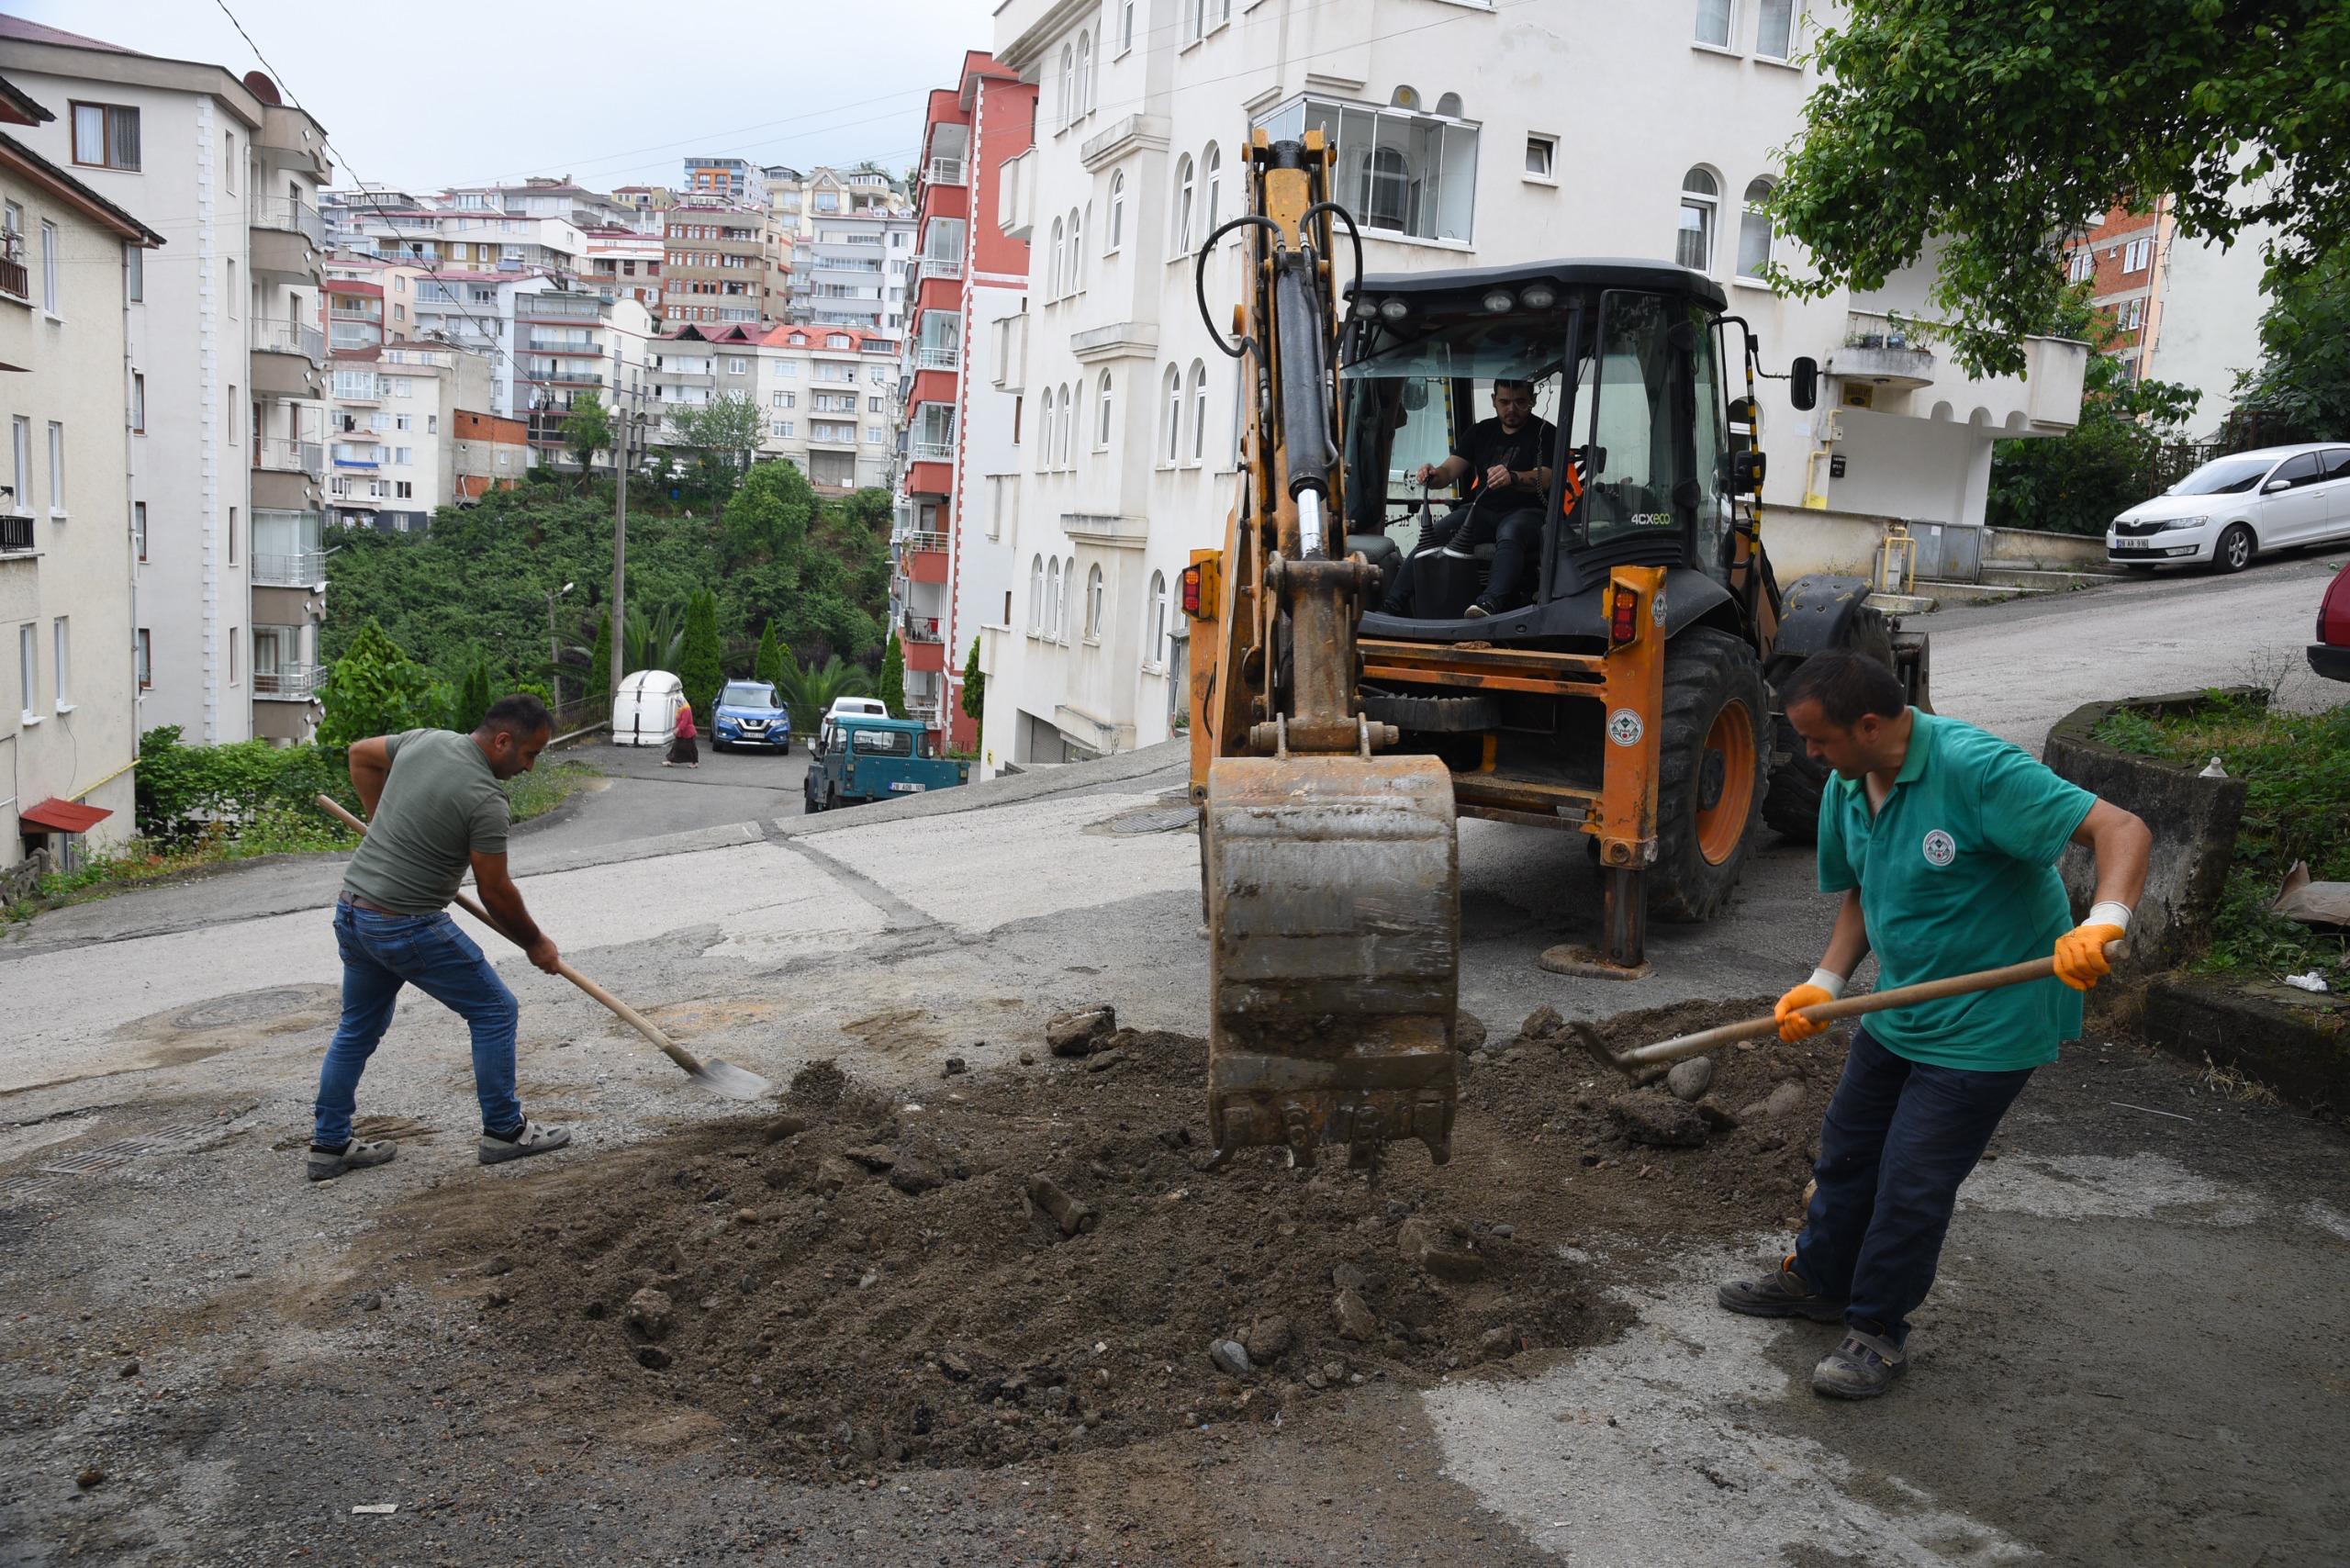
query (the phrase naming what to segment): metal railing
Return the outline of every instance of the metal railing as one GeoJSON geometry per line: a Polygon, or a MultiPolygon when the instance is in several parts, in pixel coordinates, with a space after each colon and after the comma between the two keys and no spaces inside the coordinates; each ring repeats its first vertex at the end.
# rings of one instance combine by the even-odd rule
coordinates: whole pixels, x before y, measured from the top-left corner
{"type": "Polygon", "coordinates": [[[363,321],[380,325],[384,319],[380,308],[372,311],[361,308],[337,306],[330,308],[330,319],[339,321],[363,321]]]}
{"type": "Polygon", "coordinates": [[[320,328],[292,320],[259,318],[252,324],[252,347],[256,351],[301,355],[315,364],[322,364],[326,357],[325,337],[320,328]]]}
{"type": "Polygon", "coordinates": [[[937,257],[925,255],[921,258],[921,276],[925,279],[936,278],[957,279],[963,277],[964,266],[960,257],[937,257]]]}
{"type": "Polygon", "coordinates": [[[925,176],[926,183],[949,185],[961,185],[966,184],[966,165],[963,158],[934,157],[926,166],[925,176]]]}
{"type": "Polygon", "coordinates": [[[32,550],[35,546],[34,519],[30,515],[0,514],[0,551],[17,552],[32,550]]]}
{"type": "Polygon", "coordinates": [[[310,587],[325,581],[327,552],[321,551],[308,551],[286,554],[253,554],[252,578],[255,585],[276,587],[310,587]]]}
{"type": "Polygon", "coordinates": [[[957,370],[960,364],[960,350],[956,348],[922,347],[916,353],[916,365],[918,369],[932,370],[957,370]]]}
{"type": "Polygon", "coordinates": [[[254,671],[254,695],[259,699],[285,700],[308,700],[315,695],[323,679],[323,671],[318,665],[284,665],[274,670],[254,671]]]}
{"type": "Polygon", "coordinates": [[[256,442],[253,466],[258,469],[277,472],[301,473],[316,477],[323,472],[325,465],[325,448],[323,442],[289,438],[263,437],[256,442]]]}
{"type": "Polygon", "coordinates": [[[371,403],[383,401],[386,395],[385,378],[369,373],[351,375],[338,370],[328,388],[330,397],[337,401],[351,403],[371,403]]]}
{"type": "Polygon", "coordinates": [[[524,340],[526,352],[540,353],[600,358],[603,353],[602,345],[591,340],[569,340],[542,337],[532,333],[524,340]]]}
{"type": "Polygon", "coordinates": [[[564,385],[602,386],[606,378],[601,373],[576,371],[567,368],[549,366],[531,366],[517,369],[516,379],[534,383],[551,383],[564,385]]]}
{"type": "Polygon", "coordinates": [[[320,249],[326,248],[324,219],[315,207],[291,197],[259,197],[252,202],[249,212],[249,227],[301,234],[320,249]]]}
{"type": "Polygon", "coordinates": [[[0,291],[20,299],[30,299],[28,269],[22,261],[14,257],[0,258],[0,291]]]}
{"type": "Polygon", "coordinates": [[[945,551],[948,546],[948,537],[945,532],[911,531],[900,536],[901,547],[906,551],[945,551]]]}
{"type": "Polygon", "coordinates": [[[901,624],[901,635],[904,641],[939,644],[943,640],[940,620],[934,617],[918,617],[909,614],[904,616],[901,624]]]}
{"type": "Polygon", "coordinates": [[[915,440],[911,444],[911,454],[916,461],[952,461],[956,453],[953,441],[940,442],[915,440]]]}
{"type": "Polygon", "coordinates": [[[590,297],[572,297],[535,294],[517,297],[514,317],[522,321],[550,319],[599,319],[604,306],[602,301],[590,297]]]}

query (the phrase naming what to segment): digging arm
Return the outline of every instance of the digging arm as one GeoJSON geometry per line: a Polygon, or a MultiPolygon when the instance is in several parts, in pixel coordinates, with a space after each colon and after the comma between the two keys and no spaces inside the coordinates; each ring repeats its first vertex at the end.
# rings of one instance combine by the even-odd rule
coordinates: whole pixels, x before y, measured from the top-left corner
{"type": "Polygon", "coordinates": [[[1842,892],[1834,925],[1818,967],[1848,981],[1870,950],[1858,889],[1849,889],[1842,892]]]}
{"type": "Polygon", "coordinates": [[[2150,830],[2137,815],[2099,799],[2073,834],[2071,842],[2091,849],[2098,877],[2092,903],[2114,902],[2133,909],[2142,895],[2148,874],[2153,837],[2150,830]]]}
{"type": "Polygon", "coordinates": [[[476,887],[487,912],[501,932],[524,949],[531,963],[550,974],[562,970],[556,945],[537,927],[509,872],[507,854],[473,852],[470,858],[476,887]]]}
{"type": "Polygon", "coordinates": [[[357,741],[348,750],[348,770],[364,817],[372,822],[388,775],[390,761],[386,737],[379,736],[357,741]]]}

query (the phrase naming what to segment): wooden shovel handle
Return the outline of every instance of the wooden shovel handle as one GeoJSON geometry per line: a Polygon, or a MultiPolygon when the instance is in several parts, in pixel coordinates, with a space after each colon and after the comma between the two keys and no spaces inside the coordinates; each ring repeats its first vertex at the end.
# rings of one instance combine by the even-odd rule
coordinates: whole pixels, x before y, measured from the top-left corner
{"type": "MultiPolygon", "coordinates": [[[[2055,975],[2053,956],[1984,971],[1978,971],[1833,1001],[1796,1010],[1799,1016],[1822,1025],[1878,1011],[2049,979],[2055,975]]],[[[1635,1047],[1615,1058],[1619,1064],[1628,1068],[1677,1059],[1722,1045],[1778,1035],[1780,1025],[1775,1016],[1765,1016],[1635,1047]]],[[[2124,942],[2107,943],[2104,951],[2109,959],[2118,958],[2126,950],[2124,942]]]]}
{"type": "MultiPolygon", "coordinates": [[[[632,1026],[687,1072],[699,1074],[703,1070],[700,1060],[677,1044],[643,1014],[559,958],[556,972],[632,1026]]],[[[515,939],[477,901],[460,890],[453,902],[511,943],[515,939]]],[[[366,834],[366,824],[330,797],[320,793],[316,803],[363,836],[366,834]]]]}

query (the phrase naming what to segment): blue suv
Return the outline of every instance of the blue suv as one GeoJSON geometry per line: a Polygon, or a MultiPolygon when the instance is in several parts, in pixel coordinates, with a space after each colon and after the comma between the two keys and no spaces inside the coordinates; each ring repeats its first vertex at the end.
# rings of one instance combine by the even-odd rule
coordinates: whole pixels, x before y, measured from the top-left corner
{"type": "Polygon", "coordinates": [[[789,753],[790,738],[790,720],[773,686],[761,680],[729,680],[722,688],[716,701],[711,740],[715,749],[725,750],[733,747],[765,748],[789,753]]]}

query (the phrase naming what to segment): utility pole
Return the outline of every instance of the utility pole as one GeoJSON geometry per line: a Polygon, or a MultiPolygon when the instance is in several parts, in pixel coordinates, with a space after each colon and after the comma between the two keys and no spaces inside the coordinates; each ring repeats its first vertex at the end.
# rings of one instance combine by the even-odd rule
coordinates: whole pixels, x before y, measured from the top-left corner
{"type": "Polygon", "coordinates": [[[615,445],[616,469],[616,500],[613,536],[612,586],[610,605],[610,624],[609,679],[609,696],[617,699],[624,674],[625,532],[630,473],[628,455],[631,418],[626,411],[615,409],[619,426],[615,445]]]}

